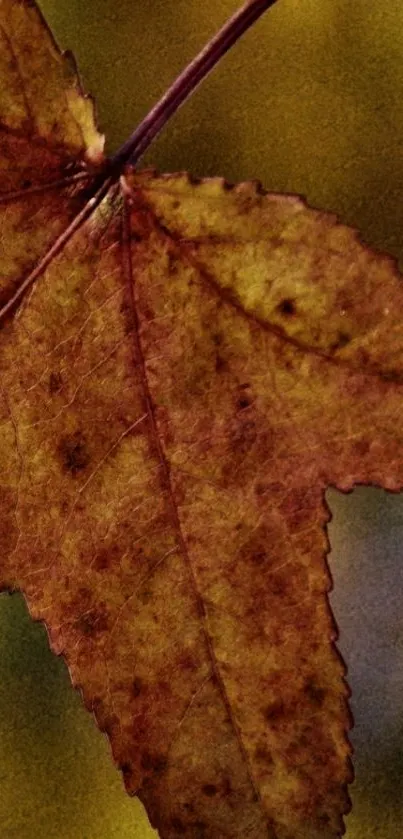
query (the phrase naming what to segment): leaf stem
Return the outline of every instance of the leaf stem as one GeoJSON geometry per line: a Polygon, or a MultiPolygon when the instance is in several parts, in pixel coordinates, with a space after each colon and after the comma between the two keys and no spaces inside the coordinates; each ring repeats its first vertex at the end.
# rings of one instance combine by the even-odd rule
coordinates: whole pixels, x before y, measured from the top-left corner
{"type": "Polygon", "coordinates": [[[128,163],[134,165],[144,153],[169,119],[189,97],[200,83],[211,71],[221,58],[252,24],[268,9],[274,4],[277,0],[248,0],[224,25],[182,72],[142,121],[129,138],[108,161],[108,173],[120,173],[124,165],[128,163]]]}

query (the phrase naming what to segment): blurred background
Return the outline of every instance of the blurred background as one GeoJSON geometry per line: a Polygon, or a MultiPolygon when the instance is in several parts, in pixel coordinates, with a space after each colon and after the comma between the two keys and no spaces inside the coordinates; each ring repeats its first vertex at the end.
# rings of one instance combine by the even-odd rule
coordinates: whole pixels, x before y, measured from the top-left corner
{"type": "MultiPolygon", "coordinates": [[[[403,260],[403,5],[400,0],[354,0],[281,0],[236,46],[163,132],[142,163],[155,165],[162,171],[190,170],[194,175],[222,175],[232,181],[258,177],[268,190],[302,193],[311,205],[337,213],[343,221],[359,228],[365,241],[403,260]]],[[[120,775],[112,763],[108,744],[72,688],[63,662],[50,653],[44,628],[31,622],[21,596],[0,595],[0,834],[6,839],[156,839],[140,804],[125,794],[120,775]]],[[[398,839],[403,821],[403,497],[361,487],[347,496],[330,489],[326,497],[334,517],[328,529],[332,550],[329,560],[335,586],[331,601],[340,630],[339,648],[348,664],[355,726],[351,737],[355,750],[356,781],[351,789],[354,810],[347,820],[347,839],[398,839]]],[[[85,88],[96,97],[100,127],[107,134],[109,153],[123,141],[177,73],[240,4],[232,0],[100,0],[40,0],[41,7],[60,45],[74,51],[85,88]]]]}

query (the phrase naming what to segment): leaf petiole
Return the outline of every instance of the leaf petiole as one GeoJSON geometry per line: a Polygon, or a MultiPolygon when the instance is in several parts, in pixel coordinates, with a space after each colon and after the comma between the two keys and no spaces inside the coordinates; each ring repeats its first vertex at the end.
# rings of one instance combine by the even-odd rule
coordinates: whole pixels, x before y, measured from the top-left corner
{"type": "Polygon", "coordinates": [[[248,0],[223,26],[218,32],[186,67],[138,126],[129,138],[108,161],[108,173],[120,173],[124,165],[128,163],[134,165],[144,153],[169,119],[190,96],[203,79],[208,75],[222,57],[260,16],[274,4],[277,0],[248,0]]]}
{"type": "Polygon", "coordinates": [[[87,201],[84,207],[46,253],[33,270],[24,280],[12,296],[0,310],[0,319],[11,312],[37,278],[57,254],[62,250],[73,234],[93,212],[105,196],[111,186],[120,176],[125,165],[130,164],[134,165],[144,153],[169,119],[186,100],[200,83],[211,71],[222,57],[259,17],[274,4],[277,0],[248,0],[224,25],[182,72],[146,116],[128,139],[93,178],[87,194],[87,201]]]}

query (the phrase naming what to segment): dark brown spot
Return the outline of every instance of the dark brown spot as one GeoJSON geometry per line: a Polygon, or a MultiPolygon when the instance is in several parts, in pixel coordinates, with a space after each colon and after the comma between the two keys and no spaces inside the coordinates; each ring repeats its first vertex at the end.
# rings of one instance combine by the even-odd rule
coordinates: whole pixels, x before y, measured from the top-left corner
{"type": "Polygon", "coordinates": [[[401,371],[397,370],[390,369],[386,370],[380,371],[380,375],[385,382],[399,383],[398,384],[402,383],[403,377],[401,371]]]}
{"type": "Polygon", "coordinates": [[[290,317],[296,314],[296,309],[294,300],[290,298],[285,298],[278,304],[277,309],[280,314],[286,317],[290,317]]]}
{"type": "Polygon", "coordinates": [[[109,625],[108,614],[106,608],[101,604],[100,608],[94,608],[82,615],[80,617],[77,623],[80,630],[86,637],[94,637],[106,631],[109,625]]]}
{"type": "Polygon", "coordinates": [[[343,347],[347,345],[350,342],[351,338],[349,334],[343,331],[339,331],[338,336],[338,345],[339,347],[343,347]]]}
{"type": "Polygon", "coordinates": [[[232,792],[232,787],[230,779],[226,776],[223,780],[223,786],[222,784],[223,789],[223,793],[225,796],[229,796],[232,792]]]}
{"type": "Polygon", "coordinates": [[[215,369],[218,373],[223,371],[227,369],[228,367],[227,361],[226,361],[220,353],[216,353],[215,364],[215,369]]]}
{"type": "Polygon", "coordinates": [[[273,541],[273,531],[267,525],[258,525],[252,532],[248,539],[248,531],[246,531],[246,539],[240,547],[237,556],[238,561],[244,566],[250,569],[252,563],[258,567],[265,563],[269,564],[272,555],[273,541]]]}
{"type": "Polygon", "coordinates": [[[267,820],[266,824],[267,828],[267,839],[271,839],[276,836],[276,825],[275,821],[271,818],[269,817],[267,820]]]}
{"type": "Polygon", "coordinates": [[[132,696],[136,698],[139,696],[143,689],[143,682],[141,678],[137,677],[133,680],[132,685],[132,696]]]}
{"type": "Polygon", "coordinates": [[[119,767],[124,777],[125,782],[131,777],[132,773],[132,768],[130,764],[131,763],[125,762],[119,765],[119,767]]]}
{"type": "Polygon", "coordinates": [[[138,599],[141,604],[147,604],[152,598],[152,592],[149,586],[148,586],[139,590],[138,595],[138,599]]]}
{"type": "Polygon", "coordinates": [[[257,747],[255,751],[255,756],[256,760],[263,762],[267,765],[272,765],[274,762],[272,757],[268,750],[264,747],[257,747]]]}
{"type": "Polygon", "coordinates": [[[162,774],[166,769],[167,761],[165,756],[157,753],[153,754],[145,750],[143,753],[141,760],[141,766],[144,770],[148,771],[152,771],[156,774],[162,774]]]}
{"type": "Polygon", "coordinates": [[[365,367],[369,364],[370,360],[370,356],[368,352],[365,348],[359,347],[358,346],[356,354],[356,363],[357,367],[365,367]]]}
{"type": "Polygon", "coordinates": [[[239,385],[239,390],[240,392],[236,403],[239,410],[242,410],[249,407],[253,402],[253,397],[251,393],[247,392],[251,385],[247,382],[239,385]]]}
{"type": "Polygon", "coordinates": [[[206,784],[202,786],[202,790],[203,794],[209,797],[215,796],[217,793],[217,787],[213,784],[206,784]]]}
{"type": "Polygon", "coordinates": [[[305,683],[304,688],[304,692],[313,704],[319,707],[322,706],[326,695],[326,691],[321,687],[317,684],[313,678],[308,678],[305,683]]]}
{"type": "Polygon", "coordinates": [[[282,700],[277,700],[270,704],[263,709],[263,714],[265,718],[270,724],[274,724],[283,719],[285,715],[285,711],[284,704],[282,700]]]}
{"type": "Polygon", "coordinates": [[[319,815],[319,821],[324,827],[328,827],[330,823],[331,819],[329,815],[330,814],[324,813],[319,815]]]}
{"type": "Polygon", "coordinates": [[[172,275],[177,273],[178,267],[178,260],[177,256],[169,252],[168,257],[168,263],[167,267],[168,273],[172,275]]]}
{"type": "Polygon", "coordinates": [[[119,719],[114,713],[109,716],[105,717],[102,723],[102,728],[109,737],[113,736],[120,728],[120,724],[119,719]]]}
{"type": "Polygon", "coordinates": [[[177,833],[182,834],[186,833],[186,828],[181,819],[176,817],[173,817],[171,821],[171,826],[177,833]]]}
{"type": "Polygon", "coordinates": [[[276,596],[281,598],[285,596],[286,592],[288,591],[289,585],[287,579],[278,575],[273,575],[273,579],[271,580],[270,587],[270,593],[276,596]]]}
{"type": "Polygon", "coordinates": [[[92,566],[96,571],[101,571],[107,569],[109,565],[109,554],[107,550],[103,550],[96,555],[93,561],[92,566]]]}
{"type": "Polygon", "coordinates": [[[63,381],[60,373],[56,372],[51,372],[49,379],[49,394],[52,395],[61,391],[63,385],[63,381]]]}
{"type": "Polygon", "coordinates": [[[190,653],[185,653],[181,655],[178,661],[178,666],[181,670],[190,671],[197,671],[199,667],[200,663],[195,656],[190,653]]]}
{"type": "Polygon", "coordinates": [[[251,562],[255,564],[256,565],[262,565],[266,560],[267,556],[266,552],[264,548],[261,548],[251,553],[250,558],[251,562]]]}
{"type": "Polygon", "coordinates": [[[90,457],[85,439],[81,432],[77,431],[70,435],[65,436],[59,444],[58,450],[62,460],[63,468],[75,477],[80,472],[84,470],[90,461],[90,457]]]}
{"type": "Polygon", "coordinates": [[[142,307],[141,312],[142,320],[151,321],[155,319],[155,313],[153,309],[149,306],[146,304],[142,307]]]}
{"type": "Polygon", "coordinates": [[[344,347],[349,343],[351,339],[349,335],[345,332],[340,330],[337,334],[336,340],[331,344],[330,349],[334,351],[338,350],[344,347]]]}

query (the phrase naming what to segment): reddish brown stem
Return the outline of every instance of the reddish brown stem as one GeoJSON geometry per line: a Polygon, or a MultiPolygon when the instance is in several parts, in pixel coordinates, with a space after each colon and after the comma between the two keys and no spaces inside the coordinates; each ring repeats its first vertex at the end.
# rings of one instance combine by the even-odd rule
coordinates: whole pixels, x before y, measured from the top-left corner
{"type": "Polygon", "coordinates": [[[109,161],[109,171],[119,174],[126,163],[135,164],[144,153],[169,119],[189,97],[200,83],[211,71],[222,57],[254,22],[269,8],[274,4],[277,0],[250,0],[232,16],[177,78],[166,92],[151,110],[129,138],[119,149],[109,161]]]}

